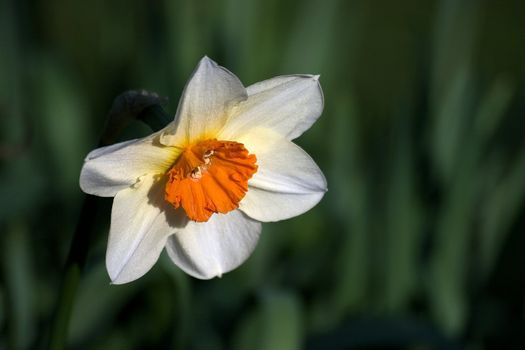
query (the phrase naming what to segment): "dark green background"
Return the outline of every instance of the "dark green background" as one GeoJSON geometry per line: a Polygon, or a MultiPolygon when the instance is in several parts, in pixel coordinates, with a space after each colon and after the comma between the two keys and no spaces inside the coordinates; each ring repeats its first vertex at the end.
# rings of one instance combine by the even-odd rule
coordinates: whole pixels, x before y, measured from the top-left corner
{"type": "MultiPolygon", "coordinates": [[[[284,222],[266,224],[254,255],[240,269],[208,282],[186,276],[163,255],[155,267],[141,280],[121,286],[110,286],[104,263],[111,199],[103,200],[101,213],[92,217],[97,226],[70,325],[68,347],[78,349],[128,349],[161,348],[194,349],[522,349],[525,343],[525,47],[525,3],[519,0],[487,1],[450,0],[438,1],[251,0],[201,1],[30,1],[0,0],[0,264],[0,349],[44,348],[65,260],[83,198],[77,182],[84,155],[96,145],[113,98],[125,90],[144,88],[171,98],[166,109],[174,115],[182,88],[200,58],[206,54],[238,75],[245,85],[282,74],[301,73],[320,74],[326,103],[323,115],[297,142],[312,155],[328,178],[329,191],[319,205],[305,215],[284,222]]],[[[144,136],[149,129],[137,122],[124,132],[122,139],[144,136]]]]}

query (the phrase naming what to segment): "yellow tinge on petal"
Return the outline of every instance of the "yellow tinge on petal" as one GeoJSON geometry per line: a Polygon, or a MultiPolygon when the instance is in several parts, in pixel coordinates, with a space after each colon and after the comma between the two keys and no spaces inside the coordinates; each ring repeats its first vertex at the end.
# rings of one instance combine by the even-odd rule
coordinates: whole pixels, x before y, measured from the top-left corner
{"type": "Polygon", "coordinates": [[[242,143],[230,141],[219,141],[215,139],[207,139],[186,147],[173,166],[168,172],[168,179],[165,189],[165,199],[176,208],[182,207],[190,219],[199,222],[205,222],[215,213],[226,213],[239,207],[240,200],[244,197],[248,189],[248,181],[257,170],[256,156],[248,152],[242,143]]]}

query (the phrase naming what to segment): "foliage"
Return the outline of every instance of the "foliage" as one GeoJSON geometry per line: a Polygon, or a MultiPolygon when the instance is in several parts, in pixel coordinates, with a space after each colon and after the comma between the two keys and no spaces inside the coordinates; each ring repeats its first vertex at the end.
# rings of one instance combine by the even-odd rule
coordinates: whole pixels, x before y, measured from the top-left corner
{"type": "MultiPolygon", "coordinates": [[[[329,191],[320,205],[302,217],[265,225],[257,251],[243,267],[216,280],[199,281],[185,275],[165,258],[140,281],[121,286],[110,286],[103,262],[111,201],[103,200],[103,208],[94,218],[97,229],[86,272],[82,277],[69,332],[69,346],[81,349],[177,348],[184,349],[239,349],[456,348],[502,348],[523,345],[525,282],[523,275],[525,238],[525,52],[523,28],[524,3],[518,0],[488,1],[285,0],[160,1],[4,1],[0,3],[0,199],[1,256],[0,315],[0,349],[44,348],[63,267],[83,197],[78,187],[78,176],[84,155],[95,146],[113,98],[128,89],[145,88],[170,98],[168,109],[174,115],[183,85],[200,57],[206,54],[238,75],[247,84],[280,74],[299,73],[320,74],[326,102],[324,114],[315,126],[298,140],[327,174],[329,191]]],[[[122,139],[140,137],[149,130],[138,122],[123,133],[122,139]]]]}

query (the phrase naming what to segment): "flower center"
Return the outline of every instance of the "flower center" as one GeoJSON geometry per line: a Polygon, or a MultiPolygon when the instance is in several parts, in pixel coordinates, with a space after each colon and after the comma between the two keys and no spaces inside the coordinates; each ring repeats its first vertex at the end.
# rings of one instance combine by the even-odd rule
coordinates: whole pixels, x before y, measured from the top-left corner
{"type": "Polygon", "coordinates": [[[248,152],[243,144],[231,141],[219,141],[215,139],[210,139],[191,145],[186,148],[168,172],[168,179],[165,189],[165,199],[176,208],[182,207],[190,219],[199,222],[206,222],[213,213],[226,213],[238,207],[240,201],[248,190],[248,181],[257,170],[256,156],[248,152]]]}

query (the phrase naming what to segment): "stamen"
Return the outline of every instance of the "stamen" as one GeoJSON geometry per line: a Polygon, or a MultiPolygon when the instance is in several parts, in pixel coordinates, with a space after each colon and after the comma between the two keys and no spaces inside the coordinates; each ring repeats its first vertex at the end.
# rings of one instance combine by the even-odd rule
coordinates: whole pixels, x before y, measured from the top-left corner
{"type": "Polygon", "coordinates": [[[190,175],[193,179],[199,179],[203,176],[202,175],[201,167],[199,166],[192,170],[192,171],[190,175]]]}

